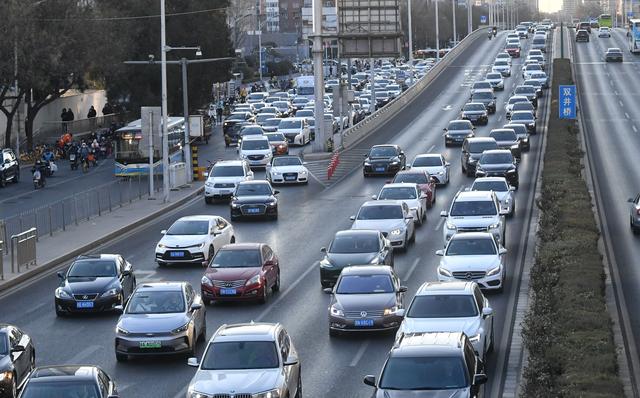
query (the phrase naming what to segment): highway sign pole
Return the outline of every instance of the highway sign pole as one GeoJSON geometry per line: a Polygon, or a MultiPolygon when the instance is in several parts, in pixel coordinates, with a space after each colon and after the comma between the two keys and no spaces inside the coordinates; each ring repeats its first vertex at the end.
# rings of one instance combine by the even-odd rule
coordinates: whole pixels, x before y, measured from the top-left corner
{"type": "Polygon", "coordinates": [[[313,41],[313,51],[314,79],[315,87],[314,92],[315,100],[314,107],[315,129],[315,139],[313,147],[314,152],[324,152],[326,139],[325,134],[324,111],[324,89],[323,76],[324,72],[323,67],[322,17],[323,7],[322,0],[313,0],[313,30],[314,34],[313,41]]]}
{"type": "Polygon", "coordinates": [[[467,0],[467,35],[470,35],[473,29],[472,18],[472,12],[473,14],[472,7],[473,5],[472,0],[467,0]]]}
{"type": "Polygon", "coordinates": [[[170,194],[168,172],[169,165],[168,130],[168,116],[167,93],[167,79],[166,58],[167,52],[166,39],[165,6],[165,0],[161,0],[161,78],[162,122],[162,138],[163,190],[163,198],[164,202],[169,202],[170,198],[170,194]]]}
{"type": "Polygon", "coordinates": [[[188,100],[188,91],[187,68],[188,62],[186,58],[181,58],[183,102],[183,112],[185,128],[184,135],[184,151],[186,175],[187,181],[190,182],[193,180],[192,163],[191,159],[190,130],[188,100]]]}
{"type": "Polygon", "coordinates": [[[413,60],[414,59],[413,54],[413,43],[412,20],[412,0],[408,0],[408,19],[409,41],[409,46],[408,57],[410,65],[410,83],[413,84],[414,65],[413,60]]]}
{"type": "Polygon", "coordinates": [[[457,1],[459,0],[452,0],[452,12],[453,32],[453,46],[455,46],[457,42],[457,38],[456,19],[456,15],[457,1]]]}
{"type": "Polygon", "coordinates": [[[437,53],[436,56],[436,60],[438,61],[440,60],[440,56],[439,29],[439,17],[438,6],[439,0],[435,0],[435,18],[436,38],[436,49],[437,53]]]}

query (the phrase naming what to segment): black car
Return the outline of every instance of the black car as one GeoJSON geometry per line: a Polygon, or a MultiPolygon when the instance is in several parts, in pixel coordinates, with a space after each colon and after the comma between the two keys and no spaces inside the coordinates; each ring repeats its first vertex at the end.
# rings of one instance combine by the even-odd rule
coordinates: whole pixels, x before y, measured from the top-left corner
{"type": "MultiPolygon", "coordinates": [[[[588,42],[590,41],[589,32],[586,30],[578,30],[575,37],[575,41],[578,42],[588,42]]],[[[589,29],[590,31],[590,26],[589,29]]]]}
{"type": "Polygon", "coordinates": [[[68,397],[97,398],[117,398],[119,396],[115,382],[110,378],[108,374],[98,367],[89,365],[84,366],[72,365],[64,365],[60,366],[37,367],[31,374],[18,398],[68,397]]]}
{"type": "Polygon", "coordinates": [[[12,149],[2,149],[2,162],[0,165],[0,187],[4,187],[6,183],[11,181],[15,183],[19,182],[20,174],[20,167],[19,162],[12,149]]]}
{"type": "Polygon", "coordinates": [[[365,159],[363,163],[363,173],[365,177],[372,175],[383,175],[394,174],[406,167],[406,157],[402,149],[397,145],[375,145],[370,149],[369,153],[365,155],[365,159]]]}
{"type": "Polygon", "coordinates": [[[27,379],[30,373],[35,368],[35,350],[31,338],[25,333],[16,327],[8,324],[0,324],[0,377],[0,398],[12,398],[17,397],[17,392],[27,379]]]}
{"type": "Polygon", "coordinates": [[[509,184],[517,189],[519,185],[519,179],[517,165],[511,151],[502,149],[485,151],[479,160],[476,167],[476,177],[505,177],[509,184]]]}
{"type": "Polygon", "coordinates": [[[399,327],[403,319],[404,311],[404,297],[407,287],[401,285],[400,279],[390,266],[367,265],[347,267],[343,270],[334,288],[324,288],[325,293],[332,294],[329,306],[329,336],[334,336],[342,332],[377,331],[395,330],[399,327]]]}
{"type": "Polygon", "coordinates": [[[230,204],[231,220],[237,220],[243,218],[267,217],[276,220],[278,217],[278,201],[276,197],[279,191],[273,190],[268,181],[265,180],[241,181],[237,186],[232,196],[230,204]]]}
{"type": "Polygon", "coordinates": [[[61,280],[60,285],[55,291],[55,305],[56,315],[61,316],[68,314],[93,312],[116,311],[118,306],[124,306],[135,288],[136,282],[132,265],[120,255],[114,254],[101,254],[95,255],[80,256],[72,263],[66,273],[59,272],[58,275],[61,280]]]}
{"type": "Polygon", "coordinates": [[[478,90],[474,92],[471,98],[471,102],[477,103],[481,103],[485,105],[485,107],[489,114],[494,114],[496,111],[496,98],[494,94],[492,88],[487,90],[478,90]]]}
{"type": "Polygon", "coordinates": [[[354,265],[366,265],[371,264],[388,265],[393,267],[394,263],[394,259],[393,250],[390,242],[384,237],[380,231],[374,230],[346,230],[337,232],[328,248],[321,248],[321,252],[325,254],[320,263],[320,274],[321,284],[323,288],[330,287],[335,283],[343,268],[354,265]]]}
{"type": "Polygon", "coordinates": [[[530,134],[536,134],[536,118],[533,112],[529,111],[514,111],[511,116],[510,123],[524,124],[527,128],[530,134]]]}
{"type": "Polygon", "coordinates": [[[461,111],[461,119],[471,121],[475,126],[476,124],[487,125],[488,123],[488,111],[483,103],[473,102],[465,104],[461,111]]]}
{"type": "Polygon", "coordinates": [[[510,129],[514,130],[519,140],[521,145],[522,151],[528,151],[530,148],[530,140],[529,131],[526,125],[519,123],[510,123],[503,126],[506,129],[510,129]]]}
{"type": "Polygon", "coordinates": [[[233,112],[224,120],[223,125],[223,134],[226,134],[231,131],[232,126],[238,123],[248,122],[252,124],[255,120],[254,115],[250,112],[233,112]]]}
{"type": "Polygon", "coordinates": [[[489,136],[495,139],[500,149],[507,149],[511,151],[514,157],[519,158],[521,157],[522,148],[521,147],[521,143],[514,129],[502,128],[500,129],[492,129],[489,136]]]}
{"type": "Polygon", "coordinates": [[[475,175],[476,165],[482,154],[486,150],[498,149],[497,143],[494,138],[484,137],[466,138],[462,146],[461,165],[462,173],[471,176],[475,175]]]}
{"type": "Polygon", "coordinates": [[[608,62],[623,62],[623,54],[621,49],[617,48],[608,48],[605,54],[605,61],[608,62]]]}
{"type": "Polygon", "coordinates": [[[527,97],[533,106],[537,109],[538,102],[537,100],[538,96],[536,87],[529,85],[519,85],[514,89],[513,96],[518,95],[527,97]]]}

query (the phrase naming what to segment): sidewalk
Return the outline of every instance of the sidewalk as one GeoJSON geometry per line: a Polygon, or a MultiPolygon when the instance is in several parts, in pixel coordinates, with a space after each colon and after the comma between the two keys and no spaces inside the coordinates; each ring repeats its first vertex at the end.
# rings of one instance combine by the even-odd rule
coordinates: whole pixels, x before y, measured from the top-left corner
{"type": "Polygon", "coordinates": [[[85,222],[67,227],[66,231],[40,237],[36,247],[36,265],[28,268],[19,273],[11,271],[10,242],[6,242],[7,255],[3,256],[4,280],[0,280],[0,291],[8,289],[22,282],[92,249],[152,220],[157,217],[184,204],[201,193],[203,189],[203,183],[195,180],[191,185],[171,192],[171,202],[164,204],[160,198],[154,200],[142,199],[114,210],[105,216],[92,218],[89,222],[85,222]]]}

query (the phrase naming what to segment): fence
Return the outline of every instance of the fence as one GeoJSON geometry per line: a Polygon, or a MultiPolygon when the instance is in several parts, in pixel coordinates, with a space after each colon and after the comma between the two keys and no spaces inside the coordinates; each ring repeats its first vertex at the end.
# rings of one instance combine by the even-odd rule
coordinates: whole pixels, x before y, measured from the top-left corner
{"type": "Polygon", "coordinates": [[[4,253],[3,246],[3,242],[4,241],[0,240],[0,280],[4,280],[4,268],[3,261],[4,253]]]}
{"type": "Polygon", "coordinates": [[[44,122],[41,128],[34,133],[34,140],[38,142],[48,143],[59,138],[66,130],[75,136],[94,131],[101,128],[109,128],[112,123],[124,123],[130,120],[133,115],[129,112],[113,114],[84,119],[79,119],[67,122],[57,121],[50,121],[44,122]]]}
{"type": "Polygon", "coordinates": [[[11,269],[11,273],[20,273],[22,267],[36,266],[36,251],[37,231],[34,227],[24,232],[11,236],[11,258],[12,256],[11,269]]]}
{"type": "MultiPolygon", "coordinates": [[[[148,176],[139,176],[126,179],[120,179],[73,195],[48,205],[26,211],[0,221],[0,236],[6,237],[15,235],[31,228],[37,228],[37,238],[47,234],[51,235],[57,231],[64,231],[68,226],[77,224],[121,207],[136,200],[149,197],[149,185],[148,176]]],[[[162,176],[154,176],[154,187],[156,193],[162,189],[162,176]]]]}

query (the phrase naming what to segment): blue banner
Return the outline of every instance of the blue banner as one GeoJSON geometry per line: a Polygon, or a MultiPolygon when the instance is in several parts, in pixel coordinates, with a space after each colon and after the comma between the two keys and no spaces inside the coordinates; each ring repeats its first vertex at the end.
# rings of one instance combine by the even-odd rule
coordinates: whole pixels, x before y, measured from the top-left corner
{"type": "Polygon", "coordinates": [[[559,88],[559,119],[576,119],[576,85],[560,85],[559,88]]]}

